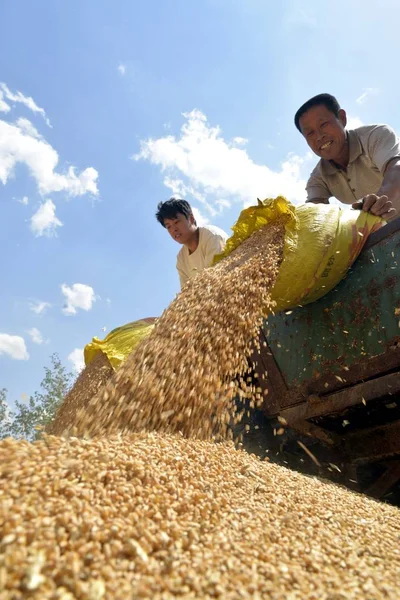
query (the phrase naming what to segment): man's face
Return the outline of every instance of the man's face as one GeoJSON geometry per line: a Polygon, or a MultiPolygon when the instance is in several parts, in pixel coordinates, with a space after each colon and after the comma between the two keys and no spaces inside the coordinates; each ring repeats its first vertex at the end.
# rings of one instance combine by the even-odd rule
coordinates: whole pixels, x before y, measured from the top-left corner
{"type": "Polygon", "coordinates": [[[340,156],[346,143],[346,137],[345,128],[347,120],[345,111],[341,109],[337,118],[324,104],[310,108],[307,112],[301,116],[299,123],[301,131],[309,146],[316,155],[327,160],[334,160],[340,156]]]}
{"type": "Polygon", "coordinates": [[[188,242],[193,235],[196,230],[195,220],[192,214],[187,218],[182,214],[178,212],[176,218],[170,219],[164,219],[164,224],[167,230],[173,239],[179,243],[184,244],[188,242]]]}

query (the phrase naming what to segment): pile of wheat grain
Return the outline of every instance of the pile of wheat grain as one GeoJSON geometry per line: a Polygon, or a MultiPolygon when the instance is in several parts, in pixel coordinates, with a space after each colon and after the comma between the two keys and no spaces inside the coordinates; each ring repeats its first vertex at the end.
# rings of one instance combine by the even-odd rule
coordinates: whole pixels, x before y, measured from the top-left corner
{"type": "Polygon", "coordinates": [[[69,431],[77,435],[95,435],[116,432],[155,430],[203,438],[215,436],[224,437],[229,436],[233,408],[232,399],[240,395],[250,397],[253,404],[262,401],[261,393],[248,378],[248,360],[264,314],[271,309],[270,292],[277,276],[282,256],[284,237],[284,222],[277,222],[258,231],[241,244],[231,255],[211,269],[207,269],[190,281],[159,319],[150,335],[137,347],[105,388],[88,403],[84,403],[79,411],[63,408],[61,412],[70,416],[68,423],[57,416],[51,428],[52,433],[61,434],[69,431]]]}
{"type": "Polygon", "coordinates": [[[49,437],[34,443],[11,440],[0,441],[0,600],[124,600],[140,598],[152,600],[187,599],[356,600],[398,599],[400,575],[400,518],[398,509],[355,494],[344,489],[259,460],[227,443],[221,444],[158,433],[142,433],[89,440],[49,437]]]}
{"type": "Polygon", "coordinates": [[[113,375],[114,371],[107,357],[104,353],[99,353],[83,370],[80,374],[71,390],[63,401],[57,412],[57,419],[46,426],[46,432],[50,434],[56,434],[68,429],[69,424],[73,421],[78,410],[88,404],[90,401],[110,379],[113,375]]]}

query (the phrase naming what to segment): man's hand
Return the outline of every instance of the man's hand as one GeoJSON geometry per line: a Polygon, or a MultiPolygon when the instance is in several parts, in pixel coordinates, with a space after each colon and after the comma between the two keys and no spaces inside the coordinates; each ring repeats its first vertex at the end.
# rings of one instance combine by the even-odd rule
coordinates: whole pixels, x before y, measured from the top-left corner
{"type": "Polygon", "coordinates": [[[388,196],[384,195],[379,196],[375,194],[369,194],[362,199],[352,204],[353,209],[363,210],[365,212],[369,212],[374,215],[382,218],[386,220],[394,218],[396,211],[391,200],[389,200],[388,196]]]}

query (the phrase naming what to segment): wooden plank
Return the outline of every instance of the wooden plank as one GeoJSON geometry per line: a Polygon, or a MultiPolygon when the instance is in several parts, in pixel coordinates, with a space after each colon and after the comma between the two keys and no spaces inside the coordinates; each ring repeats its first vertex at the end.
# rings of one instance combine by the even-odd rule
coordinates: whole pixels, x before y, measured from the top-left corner
{"type": "Polygon", "coordinates": [[[311,396],[307,402],[295,407],[289,408],[284,411],[285,418],[294,419],[308,419],[341,412],[349,407],[361,404],[363,398],[367,401],[384,396],[391,393],[393,394],[400,391],[400,372],[393,373],[352,386],[325,396],[311,396]]]}
{"type": "Polygon", "coordinates": [[[376,498],[380,498],[386,494],[391,488],[394,485],[400,480],[400,461],[394,461],[378,479],[368,488],[365,491],[366,494],[376,498]]]}
{"type": "Polygon", "coordinates": [[[333,432],[329,432],[318,426],[305,420],[288,420],[284,413],[282,413],[287,421],[287,425],[298,432],[304,435],[317,439],[323,443],[329,446],[337,446],[340,444],[341,440],[340,436],[339,436],[333,432]]]}
{"type": "Polygon", "coordinates": [[[259,375],[258,380],[259,384],[263,391],[266,389],[268,392],[265,399],[263,409],[266,414],[271,415],[279,413],[280,409],[280,400],[287,392],[287,387],[281,372],[278,367],[268,345],[263,331],[260,328],[260,351],[254,350],[251,360],[255,363],[259,375]]]}
{"type": "Polygon", "coordinates": [[[365,463],[400,454],[400,421],[396,421],[385,425],[370,428],[347,434],[344,439],[344,444],[343,448],[345,452],[353,462],[365,463]]]}

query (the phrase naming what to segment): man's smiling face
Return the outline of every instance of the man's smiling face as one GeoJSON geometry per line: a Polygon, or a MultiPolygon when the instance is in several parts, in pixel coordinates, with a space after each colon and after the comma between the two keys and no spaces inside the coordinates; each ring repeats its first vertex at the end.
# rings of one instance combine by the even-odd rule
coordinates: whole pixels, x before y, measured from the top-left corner
{"type": "Polygon", "coordinates": [[[346,135],[345,128],[347,120],[345,111],[341,109],[337,117],[325,105],[318,105],[311,108],[299,118],[299,124],[301,131],[309,146],[316,155],[327,160],[335,160],[342,155],[346,142],[346,135]]]}

